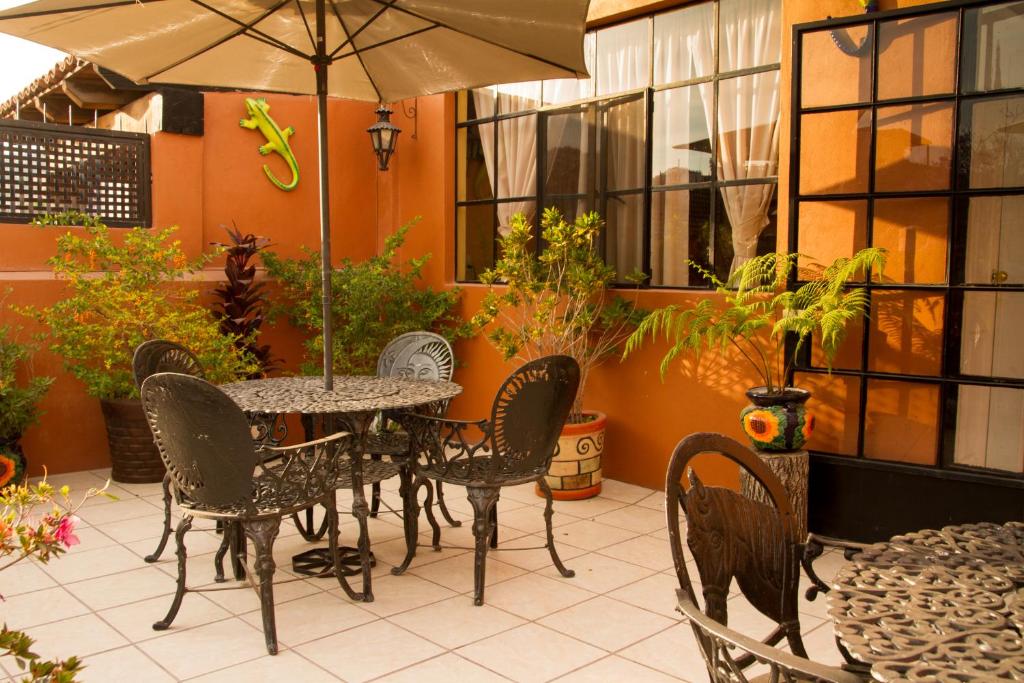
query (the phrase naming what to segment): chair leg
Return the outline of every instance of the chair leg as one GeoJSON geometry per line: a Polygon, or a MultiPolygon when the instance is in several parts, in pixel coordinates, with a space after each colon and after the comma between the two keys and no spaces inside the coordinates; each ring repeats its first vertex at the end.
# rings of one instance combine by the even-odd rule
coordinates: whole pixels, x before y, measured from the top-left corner
{"type": "Polygon", "coordinates": [[[330,555],[333,559],[333,568],[334,574],[340,586],[349,598],[356,601],[363,601],[363,595],[354,591],[346,578],[338,550],[339,540],[339,516],[336,507],[325,502],[328,525],[328,548],[330,555]]]}
{"type": "MultiPolygon", "coordinates": [[[[247,521],[242,523],[246,537],[252,542],[255,554],[255,570],[258,582],[258,591],[260,599],[264,634],[267,650],[270,655],[276,655],[278,650],[273,593],[273,577],[276,567],[272,553],[273,544],[280,527],[280,517],[247,521]]],[[[225,535],[230,533],[226,528],[225,535]]]]}
{"type": "Polygon", "coordinates": [[[484,601],[486,558],[491,532],[492,511],[498,500],[500,492],[500,488],[467,487],[468,497],[474,511],[473,531],[475,542],[474,573],[474,604],[478,606],[482,605],[484,601]]]}
{"type": "Polygon", "coordinates": [[[553,510],[553,499],[550,487],[542,476],[537,482],[542,491],[546,500],[544,514],[546,530],[546,544],[552,559],[553,563],[563,577],[570,578],[575,577],[575,572],[565,567],[557,553],[554,543],[552,524],[553,510]]]}
{"type": "Polygon", "coordinates": [[[419,515],[418,496],[418,491],[425,481],[422,477],[418,477],[413,481],[411,465],[407,464],[400,469],[399,475],[401,480],[400,491],[403,502],[403,523],[407,550],[406,555],[402,563],[391,570],[392,575],[400,575],[406,571],[415,555],[418,541],[418,519],[419,515]]]}
{"type": "Polygon", "coordinates": [[[219,546],[214,558],[215,570],[215,582],[222,583],[226,581],[224,570],[224,558],[228,553],[234,549],[233,534],[229,529],[225,529],[219,546]]]}
{"type": "MultiPolygon", "coordinates": [[[[372,484],[371,491],[371,499],[369,516],[373,518],[377,517],[381,502],[381,485],[379,481],[372,484]]],[[[379,454],[371,454],[371,460],[379,462],[383,457],[379,454]]]]}
{"type": "Polygon", "coordinates": [[[428,522],[432,530],[432,546],[435,551],[441,551],[440,539],[441,533],[440,527],[433,513],[434,491],[434,487],[431,481],[424,479],[421,484],[426,487],[427,495],[424,504],[424,510],[428,522]]]}
{"type": "Polygon", "coordinates": [[[314,506],[304,509],[305,523],[300,519],[298,512],[292,515],[292,519],[302,538],[308,542],[313,542],[321,540],[327,532],[328,523],[326,517],[321,522],[319,528],[315,527],[314,521],[314,506]]]}
{"type": "Polygon", "coordinates": [[[245,579],[246,571],[245,563],[247,555],[247,545],[244,531],[241,525],[236,523],[231,525],[232,529],[230,546],[232,570],[234,579],[239,581],[245,579]]]}
{"type": "Polygon", "coordinates": [[[460,527],[462,523],[460,520],[455,520],[448,509],[445,502],[443,484],[441,481],[436,481],[436,487],[438,506],[442,515],[448,523],[450,527],[460,527]]]}
{"type": "Polygon", "coordinates": [[[178,568],[176,591],[167,615],[161,620],[153,624],[153,629],[160,631],[168,629],[179,611],[183,597],[186,591],[186,565],[187,555],[184,541],[185,535],[191,527],[193,520],[192,516],[185,515],[179,522],[175,533],[176,549],[178,568]]]}
{"type": "Polygon", "coordinates": [[[357,545],[360,555],[362,571],[362,598],[364,602],[373,602],[371,569],[369,558],[370,547],[369,533],[367,521],[369,513],[369,506],[366,500],[363,487],[361,468],[353,467],[353,492],[352,515],[356,518],[359,528],[359,535],[357,545]]]}
{"type": "Polygon", "coordinates": [[[497,507],[496,504],[491,510],[490,520],[491,528],[491,532],[489,541],[491,549],[497,549],[498,545],[498,530],[497,507]]]}
{"type": "Polygon", "coordinates": [[[164,524],[162,533],[157,546],[153,553],[144,558],[145,562],[152,563],[158,561],[168,542],[171,532],[171,508],[172,498],[170,486],[171,486],[171,478],[169,473],[165,473],[162,483],[164,510],[164,524]]]}

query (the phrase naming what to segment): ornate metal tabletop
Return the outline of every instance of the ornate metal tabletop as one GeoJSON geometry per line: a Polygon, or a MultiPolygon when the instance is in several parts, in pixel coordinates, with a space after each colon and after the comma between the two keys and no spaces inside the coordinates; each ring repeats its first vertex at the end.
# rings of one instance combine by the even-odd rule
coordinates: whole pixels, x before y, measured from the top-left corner
{"type": "Polygon", "coordinates": [[[412,407],[452,398],[463,391],[458,384],[442,381],[392,378],[381,378],[373,376],[335,376],[333,391],[324,391],[322,376],[271,378],[245,381],[227,384],[220,387],[246,412],[271,414],[297,413],[308,415],[335,413],[355,413],[412,407]]]}
{"type": "Polygon", "coordinates": [[[1024,681],[1024,523],[1013,522],[1003,525],[984,523],[963,525],[896,536],[888,542],[869,546],[841,569],[833,581],[833,590],[827,594],[839,641],[855,658],[871,665],[872,676],[879,681],[1024,681]]]}

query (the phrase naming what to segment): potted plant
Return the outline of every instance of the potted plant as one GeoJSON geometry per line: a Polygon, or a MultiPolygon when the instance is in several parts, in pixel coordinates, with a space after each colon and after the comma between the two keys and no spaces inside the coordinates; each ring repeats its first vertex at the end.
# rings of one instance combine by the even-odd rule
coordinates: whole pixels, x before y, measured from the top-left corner
{"type": "Polygon", "coordinates": [[[817,338],[829,370],[850,322],[864,315],[869,300],[865,289],[848,286],[857,278],[883,270],[887,254],[883,248],[867,248],[848,258],[839,258],[828,266],[801,266],[801,279],[810,274],[810,279],[794,290],[786,289],[790,276],[798,266],[799,254],[773,253],[755,257],[742,265],[725,282],[691,262],[715,288],[718,298],[705,298],[687,309],[672,305],[650,312],[627,341],[624,356],[633,352],[647,339],[663,336],[672,344],[660,363],[662,376],[673,361],[686,351],[699,355],[704,348],[726,352],[729,348],[738,351],[760,377],[761,384],[745,392],[752,403],[741,411],[741,425],[756,449],[783,452],[801,449],[813,430],[814,418],[805,408],[811,392],[791,385],[794,365],[800,351],[812,336],[817,338]],[[793,341],[787,350],[787,337],[793,341]]]}
{"type": "MultiPolygon", "coordinates": [[[[615,268],[605,263],[597,247],[603,223],[598,213],[587,213],[568,224],[557,209],[551,207],[543,212],[541,238],[544,248],[538,254],[531,228],[522,213],[511,217],[509,232],[500,239],[501,258],[480,279],[490,288],[471,323],[478,329],[488,328],[487,337],[508,361],[514,358],[524,362],[556,353],[575,357],[581,368],[580,387],[559,444],[559,451],[549,469],[548,482],[556,499],[567,500],[596,496],[601,490],[601,460],[607,416],[602,412],[583,409],[586,383],[592,369],[618,350],[642,315],[635,302],[612,293],[608,287],[616,280],[615,268]]],[[[636,284],[643,280],[642,274],[632,274],[628,279],[636,284]]]]}
{"type": "Polygon", "coordinates": [[[190,261],[172,237],[176,227],[154,230],[140,228],[118,231],[116,238],[100,221],[58,237],[56,255],[48,261],[58,279],[66,283],[65,297],[46,309],[25,309],[50,328],[50,350],[61,357],[66,370],[85,384],[86,391],[100,400],[107,427],[113,477],[117,482],[160,482],[165,470],[155,449],[133,379],[132,360],[136,346],[149,339],[165,339],[182,344],[198,357],[207,379],[215,383],[238,380],[259,371],[259,365],[246,350],[236,348],[234,336],[222,334],[218,320],[198,301],[199,289],[185,281],[213,257],[209,254],[190,261]]]}
{"type": "Polygon", "coordinates": [[[26,429],[37,421],[39,414],[38,403],[45,394],[53,381],[51,377],[30,376],[26,381],[20,381],[17,375],[21,372],[28,373],[32,350],[30,346],[18,342],[15,338],[16,330],[7,324],[0,327],[0,487],[20,483],[25,475],[26,461],[20,442],[21,437],[26,429]]]}

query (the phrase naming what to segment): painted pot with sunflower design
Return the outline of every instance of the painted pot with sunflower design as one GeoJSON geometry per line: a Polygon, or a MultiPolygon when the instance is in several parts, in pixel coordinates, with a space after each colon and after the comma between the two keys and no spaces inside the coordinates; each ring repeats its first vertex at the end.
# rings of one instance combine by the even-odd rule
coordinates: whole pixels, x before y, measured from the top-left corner
{"type": "Polygon", "coordinates": [[[809,391],[789,386],[780,393],[769,393],[764,386],[751,389],[745,393],[752,403],[741,411],[741,423],[744,431],[756,449],[765,451],[784,452],[802,449],[812,433],[814,426],[814,415],[808,411],[805,404],[811,395],[809,391]]]}
{"type": "Polygon", "coordinates": [[[18,438],[0,438],[0,488],[13,484],[21,483],[25,475],[26,461],[18,438]]]}

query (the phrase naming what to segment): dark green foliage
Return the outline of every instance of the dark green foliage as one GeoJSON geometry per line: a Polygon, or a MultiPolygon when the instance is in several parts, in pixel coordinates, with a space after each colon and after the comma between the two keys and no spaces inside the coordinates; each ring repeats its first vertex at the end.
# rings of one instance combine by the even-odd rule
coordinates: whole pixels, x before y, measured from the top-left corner
{"type": "Polygon", "coordinates": [[[73,656],[65,660],[56,660],[50,661],[41,659],[39,655],[33,652],[31,648],[35,641],[23,632],[8,629],[5,623],[0,630],[0,653],[13,656],[19,669],[26,670],[28,676],[24,677],[21,681],[44,681],[48,683],[71,683],[76,680],[76,674],[84,668],[78,658],[73,656]]]}
{"type": "Polygon", "coordinates": [[[15,338],[17,330],[4,324],[0,329],[0,442],[18,437],[37,420],[39,412],[37,405],[47,391],[53,381],[52,377],[30,377],[27,382],[18,382],[17,375],[19,369],[30,367],[31,355],[34,349],[31,345],[19,343],[15,338]]]}

